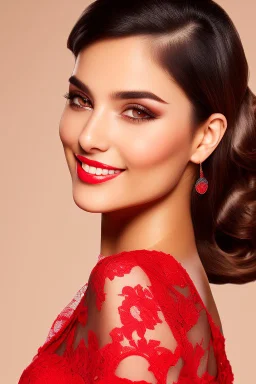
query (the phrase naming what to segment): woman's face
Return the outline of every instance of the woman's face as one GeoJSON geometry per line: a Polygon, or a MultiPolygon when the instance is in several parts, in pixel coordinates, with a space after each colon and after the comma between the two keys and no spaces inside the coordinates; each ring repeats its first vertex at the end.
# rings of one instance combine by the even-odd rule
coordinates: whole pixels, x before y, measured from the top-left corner
{"type": "Polygon", "coordinates": [[[192,139],[190,118],[191,114],[191,105],[182,90],[171,80],[170,76],[153,61],[147,41],[140,37],[129,37],[117,39],[110,39],[95,43],[85,49],[78,55],[72,75],[85,84],[88,90],[86,92],[70,81],[69,91],[79,95],[73,98],[74,106],[70,105],[71,100],[67,100],[60,122],[60,135],[72,180],[74,201],[82,209],[89,212],[109,212],[142,205],[171,193],[181,180],[191,156],[192,139]],[[77,161],[75,154],[124,170],[115,177],[106,181],[94,184],[83,181],[77,175],[77,161]],[[151,92],[164,102],[145,97],[125,98],[112,97],[112,94],[120,91],[151,92]]]}

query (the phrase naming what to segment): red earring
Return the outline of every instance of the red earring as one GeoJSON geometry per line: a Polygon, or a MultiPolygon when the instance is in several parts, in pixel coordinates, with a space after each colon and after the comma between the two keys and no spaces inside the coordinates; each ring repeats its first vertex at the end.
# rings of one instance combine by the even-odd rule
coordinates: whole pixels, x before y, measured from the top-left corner
{"type": "Polygon", "coordinates": [[[200,178],[196,181],[195,186],[196,191],[200,194],[204,194],[207,191],[208,187],[208,181],[204,176],[202,168],[202,165],[200,161],[200,178]]]}

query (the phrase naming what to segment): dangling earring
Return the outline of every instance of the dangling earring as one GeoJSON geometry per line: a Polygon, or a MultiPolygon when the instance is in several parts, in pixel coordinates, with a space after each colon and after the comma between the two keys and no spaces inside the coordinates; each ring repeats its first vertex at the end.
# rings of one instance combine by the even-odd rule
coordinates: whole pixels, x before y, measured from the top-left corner
{"type": "Polygon", "coordinates": [[[204,177],[202,167],[201,161],[200,163],[200,178],[196,181],[195,186],[196,191],[200,194],[204,194],[207,191],[208,187],[208,180],[204,177]]]}

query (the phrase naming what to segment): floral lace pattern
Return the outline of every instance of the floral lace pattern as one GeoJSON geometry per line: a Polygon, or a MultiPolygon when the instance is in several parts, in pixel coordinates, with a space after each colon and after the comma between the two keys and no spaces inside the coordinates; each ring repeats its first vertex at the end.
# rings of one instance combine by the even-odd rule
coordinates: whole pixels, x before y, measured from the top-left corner
{"type": "Polygon", "coordinates": [[[73,299],[54,321],[45,342],[38,350],[31,363],[22,373],[19,384],[69,384],[107,384],[128,384],[132,383],[143,384],[232,384],[235,380],[225,349],[225,339],[219,328],[214,322],[186,270],[173,256],[160,251],[143,250],[126,251],[106,257],[98,256],[98,260],[91,272],[88,282],[78,292],[73,299]]]}

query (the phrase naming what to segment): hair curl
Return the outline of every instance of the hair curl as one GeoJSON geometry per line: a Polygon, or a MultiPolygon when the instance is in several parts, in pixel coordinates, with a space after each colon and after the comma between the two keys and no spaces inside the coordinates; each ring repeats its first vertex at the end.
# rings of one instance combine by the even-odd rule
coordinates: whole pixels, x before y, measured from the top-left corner
{"type": "Polygon", "coordinates": [[[190,101],[193,109],[193,117],[192,126],[194,130],[214,112],[222,113],[226,117],[228,124],[225,134],[216,149],[204,162],[204,173],[209,183],[209,188],[206,194],[200,196],[193,187],[191,194],[191,211],[198,252],[208,277],[210,283],[219,284],[231,283],[241,284],[256,280],[256,98],[248,86],[248,65],[238,31],[224,9],[213,1],[207,0],[96,0],[85,9],[71,31],[66,45],[76,58],[81,50],[98,40],[139,35],[150,37],[150,41],[162,43],[154,45],[157,62],[168,71],[185,93],[190,101]]]}

